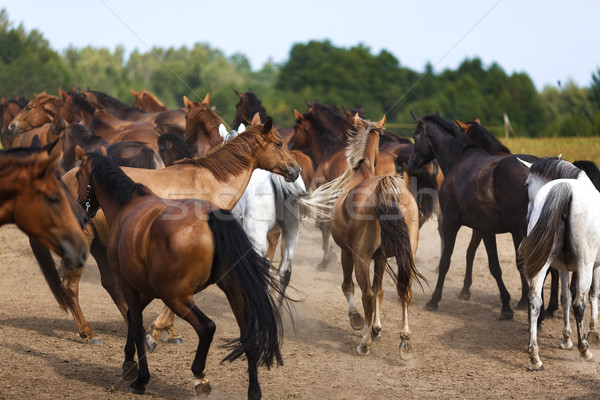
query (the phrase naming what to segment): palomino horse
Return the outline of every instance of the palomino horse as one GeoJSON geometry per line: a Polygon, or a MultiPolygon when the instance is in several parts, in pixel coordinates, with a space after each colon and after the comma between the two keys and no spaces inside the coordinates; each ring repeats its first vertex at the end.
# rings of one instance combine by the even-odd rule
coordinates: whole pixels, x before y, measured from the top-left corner
{"type": "MultiPolygon", "coordinates": [[[[50,148],[15,148],[0,152],[0,186],[1,190],[0,225],[14,223],[29,236],[62,257],[65,268],[80,268],[86,260],[88,252],[87,244],[80,223],[76,217],[81,217],[81,210],[75,215],[71,206],[68,195],[57,176],[56,166],[58,157],[49,155],[50,148]]],[[[65,304],[57,297],[62,308],[65,304]]],[[[45,276],[48,271],[43,269],[45,276]]]]}
{"type": "MultiPolygon", "coordinates": [[[[203,159],[193,160],[157,170],[147,170],[135,168],[122,168],[135,181],[145,184],[162,197],[175,198],[202,198],[210,201],[220,208],[231,210],[242,195],[254,170],[260,168],[275,172],[285,177],[289,181],[295,181],[299,174],[299,167],[268,120],[265,124],[254,125],[229,143],[203,159]]],[[[125,318],[126,316],[126,304],[106,260],[106,248],[108,229],[104,216],[100,211],[92,220],[88,228],[89,238],[93,238],[90,250],[99,268],[103,285],[125,318]]],[[[71,309],[81,337],[90,343],[96,343],[100,341],[85,319],[78,302],[78,286],[83,269],[65,271],[63,278],[63,288],[75,306],[71,309]]],[[[170,329],[172,337],[178,337],[177,333],[171,330],[173,323],[167,312],[163,312],[152,326],[152,336],[157,342],[164,329],[170,329]]],[[[62,177],[72,193],[77,193],[76,170],[71,170],[62,177]]]]}
{"type": "Polygon", "coordinates": [[[560,274],[562,293],[561,297],[564,314],[563,339],[560,346],[566,349],[572,348],[569,312],[572,304],[578,333],[578,348],[582,357],[587,360],[592,359],[592,354],[588,349],[588,341],[585,335],[584,318],[586,304],[585,295],[589,291],[592,314],[590,327],[598,338],[598,296],[600,292],[600,228],[597,223],[600,218],[600,194],[586,174],[571,164],[558,158],[540,159],[530,165],[527,181],[530,198],[527,236],[521,244],[519,250],[525,260],[525,273],[531,280],[529,299],[529,344],[530,370],[543,370],[543,364],[540,358],[537,340],[537,320],[540,315],[542,304],[541,291],[549,267],[557,268],[560,274]],[[572,295],[569,289],[569,272],[576,272],[576,277],[572,295]]]}
{"type": "MultiPolygon", "coordinates": [[[[439,192],[439,198],[442,214],[442,254],[440,260],[437,284],[431,299],[426,306],[428,310],[436,310],[442,295],[444,281],[450,265],[450,260],[459,228],[463,225],[468,226],[482,234],[488,257],[490,271],[499,286],[502,308],[500,319],[511,319],[514,314],[510,306],[510,295],[502,280],[502,273],[498,259],[495,234],[507,232],[511,233],[516,252],[525,233],[527,204],[527,193],[525,188],[526,172],[520,165],[516,156],[494,156],[477,146],[452,123],[435,114],[421,118],[412,113],[417,125],[414,133],[415,145],[414,152],[408,163],[411,173],[417,171],[434,158],[437,160],[444,174],[444,179],[439,192]]],[[[522,295],[518,307],[527,307],[528,283],[522,271],[522,260],[517,256],[517,267],[521,275],[522,295]]]]}
{"type": "Polygon", "coordinates": [[[348,302],[348,310],[351,326],[355,329],[364,328],[364,334],[356,351],[361,355],[368,355],[373,338],[378,338],[381,330],[380,311],[383,298],[382,280],[386,267],[395,280],[399,297],[402,304],[402,324],[400,349],[401,357],[405,358],[411,351],[408,307],[411,297],[411,286],[413,278],[423,278],[416,269],[414,262],[418,240],[418,209],[415,201],[404,181],[400,177],[388,176],[376,176],[375,169],[379,153],[379,136],[384,126],[385,118],[377,123],[362,120],[356,115],[354,124],[357,131],[350,132],[347,152],[349,169],[344,175],[316,190],[312,196],[338,197],[332,209],[331,218],[332,237],[342,250],[341,260],[344,276],[342,290],[348,302]],[[354,285],[352,277],[353,270],[362,293],[364,320],[354,305],[354,285]],[[390,257],[396,257],[398,269],[395,273],[386,260],[390,257]],[[372,258],[375,262],[373,283],[370,282],[369,268],[372,258]]]}
{"type": "Polygon", "coordinates": [[[269,368],[275,363],[283,365],[280,349],[282,334],[282,322],[270,290],[278,288],[271,280],[269,262],[257,253],[241,228],[228,211],[219,209],[208,201],[194,199],[178,200],[159,198],[147,187],[132,181],[111,159],[98,155],[86,155],[79,149],[82,162],[77,174],[79,196],[90,206],[90,213],[102,208],[110,229],[107,252],[110,265],[117,277],[128,307],[128,330],[123,367],[123,378],[127,380],[137,378],[130,385],[134,393],[143,393],[150,378],[144,340],[143,309],[155,298],[159,298],[180,317],[186,320],[196,331],[199,341],[192,367],[196,394],[210,393],[211,387],[205,370],[207,356],[216,328],[214,322],[199,309],[192,295],[215,283],[225,293],[240,329],[240,338],[229,341],[227,345],[232,351],[223,360],[232,361],[244,355],[248,358],[248,397],[256,400],[262,396],[257,374],[259,364],[269,368]],[[138,363],[133,360],[137,349],[138,363]]]}

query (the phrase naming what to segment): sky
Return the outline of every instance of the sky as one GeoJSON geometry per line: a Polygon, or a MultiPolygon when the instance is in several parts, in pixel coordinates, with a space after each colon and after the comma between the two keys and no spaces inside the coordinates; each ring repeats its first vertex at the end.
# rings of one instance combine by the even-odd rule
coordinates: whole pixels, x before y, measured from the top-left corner
{"type": "Polygon", "coordinates": [[[286,62],[293,44],[328,39],[336,46],[348,48],[362,43],[375,54],[384,49],[392,53],[402,65],[423,73],[429,61],[437,74],[447,68],[455,69],[465,58],[480,57],[486,67],[496,61],[507,73],[527,72],[539,90],[548,85],[556,86],[572,80],[580,86],[589,86],[592,74],[600,69],[600,0],[553,1],[501,0],[405,1],[305,0],[293,2],[283,0],[251,1],[228,0],[194,1],[59,0],[0,0],[0,8],[6,8],[10,20],[16,25],[22,23],[26,30],[39,29],[54,50],[62,51],[71,45],[77,48],[88,46],[114,48],[121,44],[128,53],[135,49],[147,53],[153,46],[166,47],[192,46],[196,42],[206,43],[230,56],[238,52],[247,56],[254,71],[270,60],[279,63],[286,62]]]}

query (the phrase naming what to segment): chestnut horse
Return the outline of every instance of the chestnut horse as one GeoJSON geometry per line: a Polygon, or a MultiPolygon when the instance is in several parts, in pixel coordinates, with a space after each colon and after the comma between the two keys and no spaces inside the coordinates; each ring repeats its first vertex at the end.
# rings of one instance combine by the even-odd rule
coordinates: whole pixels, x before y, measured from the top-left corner
{"type": "MultiPolygon", "coordinates": [[[[57,175],[56,165],[58,157],[49,155],[50,148],[32,148],[15,148],[0,152],[0,186],[1,190],[0,225],[14,223],[29,236],[62,257],[66,269],[80,268],[86,260],[88,252],[87,243],[82,230],[83,217],[80,210],[75,208],[78,214],[74,214],[74,210],[69,200],[70,195],[65,190],[57,175]]],[[[62,308],[64,304],[58,295],[53,291],[62,308]]],[[[48,280],[47,270],[43,269],[48,280]]]]}
{"type": "Polygon", "coordinates": [[[130,89],[131,94],[135,97],[134,98],[133,106],[147,113],[152,112],[164,111],[168,109],[163,103],[158,100],[154,94],[148,92],[144,89],[140,92],[130,89]]]}
{"type": "Polygon", "coordinates": [[[101,206],[110,229],[107,250],[109,263],[117,278],[128,306],[128,330],[123,367],[123,378],[127,380],[136,378],[130,385],[134,393],[142,394],[150,378],[144,340],[143,309],[155,298],[159,298],[180,317],[186,320],[196,331],[199,341],[192,367],[196,394],[207,394],[212,389],[205,370],[207,356],[216,328],[214,322],[200,310],[192,296],[215,283],[225,293],[240,329],[240,339],[230,340],[226,346],[232,350],[223,360],[231,362],[244,355],[248,359],[248,398],[261,399],[261,390],[257,374],[258,365],[263,365],[269,368],[275,363],[283,365],[280,349],[283,327],[271,289],[277,294],[277,285],[272,281],[269,262],[259,255],[229,211],[219,209],[208,201],[195,199],[177,200],[160,198],[147,187],[133,181],[110,159],[99,154],[86,155],[79,149],[82,162],[77,173],[79,199],[84,199],[92,214],[101,206]],[[138,364],[133,360],[137,349],[138,364]]]}
{"type": "MultiPolygon", "coordinates": [[[[286,148],[269,120],[265,123],[252,126],[228,144],[203,159],[193,160],[157,170],[147,170],[135,168],[123,168],[126,174],[136,181],[145,184],[162,197],[177,198],[202,198],[210,201],[220,208],[231,210],[244,192],[254,169],[260,168],[275,172],[285,177],[289,181],[293,181],[298,177],[299,167],[286,148]]],[[[99,268],[103,285],[125,318],[127,307],[106,259],[106,248],[108,229],[104,215],[100,212],[91,221],[86,230],[91,241],[90,250],[99,268]]],[[[78,297],[79,283],[83,271],[81,268],[71,271],[65,271],[62,288],[70,299],[71,309],[81,338],[92,344],[100,343],[100,339],[88,324],[79,305],[78,297]]],[[[152,327],[156,343],[164,329],[170,329],[172,339],[179,336],[172,328],[173,322],[169,312],[163,312],[152,327]]],[[[71,170],[62,177],[72,193],[77,194],[76,170],[71,170]]]]}
{"type": "MultiPolygon", "coordinates": [[[[439,192],[439,199],[442,212],[442,254],[440,260],[437,284],[431,299],[425,307],[430,310],[436,310],[442,295],[444,281],[450,265],[450,260],[459,228],[463,225],[468,226],[482,234],[488,257],[490,272],[498,284],[502,305],[500,319],[511,319],[514,314],[510,306],[510,295],[504,284],[498,258],[495,235],[507,232],[511,233],[516,253],[526,229],[527,195],[525,184],[527,172],[519,163],[516,156],[495,156],[478,147],[452,123],[435,114],[421,118],[412,113],[417,125],[414,135],[415,147],[408,164],[411,173],[416,172],[433,159],[437,159],[445,177],[439,192]]],[[[523,273],[522,260],[517,256],[516,264],[521,276],[522,293],[518,308],[527,307],[528,282],[523,273]]]]}
{"type": "Polygon", "coordinates": [[[47,123],[52,122],[63,100],[55,96],[49,95],[44,92],[39,94],[31,101],[21,111],[11,122],[8,126],[8,134],[12,136],[16,136],[24,132],[33,128],[40,127],[47,123]]]}
{"type": "Polygon", "coordinates": [[[14,99],[7,99],[2,96],[2,102],[0,105],[0,138],[2,146],[5,149],[11,148],[14,136],[8,134],[8,126],[16,116],[18,114],[25,108],[28,102],[25,98],[17,97],[14,99]]]}
{"type": "Polygon", "coordinates": [[[417,205],[406,184],[401,178],[392,176],[376,176],[376,169],[379,153],[379,137],[385,122],[385,117],[377,123],[363,120],[355,116],[356,131],[349,131],[349,143],[346,151],[349,168],[341,177],[315,190],[314,197],[338,196],[331,213],[331,229],[334,240],[342,249],[341,259],[344,276],[342,290],[348,302],[348,311],[351,327],[365,330],[357,351],[361,355],[368,355],[373,338],[379,338],[381,329],[380,312],[383,295],[382,279],[386,266],[396,283],[398,296],[402,305],[402,321],[400,352],[403,359],[411,353],[410,332],[408,321],[408,305],[411,299],[411,285],[413,279],[425,278],[416,270],[414,259],[417,249],[419,226],[417,205]],[[354,285],[352,277],[353,270],[362,293],[364,320],[354,305],[354,285]],[[386,260],[390,257],[396,257],[398,269],[395,273],[386,260]],[[370,282],[370,260],[375,261],[373,283],[370,282]]]}

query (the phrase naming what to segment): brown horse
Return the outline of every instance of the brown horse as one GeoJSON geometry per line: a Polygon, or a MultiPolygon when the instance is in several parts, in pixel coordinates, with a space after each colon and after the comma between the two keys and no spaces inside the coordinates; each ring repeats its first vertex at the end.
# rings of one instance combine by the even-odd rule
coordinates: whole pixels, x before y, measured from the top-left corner
{"type": "Polygon", "coordinates": [[[376,169],[379,153],[379,137],[385,122],[385,117],[377,123],[362,120],[356,115],[354,125],[357,130],[349,132],[349,143],[346,151],[349,168],[341,177],[316,190],[315,195],[327,198],[331,192],[338,196],[331,214],[331,229],[333,238],[342,250],[341,260],[344,276],[342,290],[348,302],[348,310],[351,326],[355,329],[364,329],[364,335],[356,351],[361,355],[368,355],[373,338],[379,338],[381,329],[380,311],[383,294],[382,280],[386,266],[396,282],[398,295],[402,304],[403,322],[400,347],[401,356],[405,358],[411,351],[408,307],[411,297],[411,286],[413,278],[423,278],[415,268],[414,259],[417,249],[419,225],[417,205],[404,181],[394,176],[376,176],[376,169]],[[364,312],[364,320],[354,305],[354,294],[353,271],[361,289],[364,312]],[[386,260],[395,256],[399,270],[395,274],[386,260]],[[370,282],[370,260],[375,261],[373,283],[370,282]]]}
{"type": "Polygon", "coordinates": [[[130,89],[131,92],[134,97],[133,107],[135,107],[147,113],[151,112],[155,112],[164,111],[168,109],[163,103],[159,101],[155,95],[149,92],[144,89],[140,92],[130,89]]]}
{"type": "MultiPolygon", "coordinates": [[[[135,168],[123,168],[126,174],[136,181],[145,184],[162,197],[177,198],[202,198],[210,201],[220,208],[231,210],[239,199],[247,186],[254,169],[261,168],[277,173],[292,181],[298,177],[299,167],[286,148],[269,120],[264,124],[255,125],[223,147],[203,159],[194,160],[157,170],[146,170],[135,168]]],[[[91,242],[90,250],[100,270],[103,287],[107,290],[125,318],[127,306],[108,264],[105,245],[108,239],[108,227],[101,211],[92,220],[87,229],[91,242]]],[[[79,305],[78,296],[79,283],[83,269],[65,271],[62,288],[70,299],[71,308],[80,337],[91,343],[100,343],[99,338],[89,326],[79,305]]],[[[152,327],[156,342],[164,329],[170,329],[172,337],[178,337],[177,333],[171,330],[173,323],[171,317],[165,311],[152,327]]],[[[76,170],[71,170],[62,177],[72,193],[77,194],[76,170]]]]}
{"type": "Polygon", "coordinates": [[[214,322],[200,310],[192,295],[215,283],[225,293],[240,329],[240,338],[227,342],[231,352],[223,361],[233,361],[243,355],[247,356],[249,377],[248,398],[261,399],[261,390],[257,374],[259,363],[269,368],[275,363],[283,365],[280,349],[282,334],[282,322],[270,289],[278,289],[270,276],[270,263],[258,254],[238,223],[228,211],[220,209],[208,201],[195,199],[177,200],[159,198],[147,187],[131,180],[111,159],[98,155],[87,156],[78,148],[82,163],[77,173],[79,196],[91,206],[89,211],[94,212],[101,206],[110,228],[107,250],[110,265],[116,275],[128,306],[128,330],[123,367],[123,378],[127,380],[137,378],[130,385],[134,393],[143,393],[150,378],[144,341],[143,310],[155,298],[159,298],[180,317],[186,320],[196,331],[199,341],[192,367],[196,394],[206,394],[212,389],[205,370],[207,356],[216,328],[214,322]],[[138,363],[133,360],[137,349],[138,363]]]}
{"type": "Polygon", "coordinates": [[[8,126],[16,116],[18,114],[24,109],[29,102],[25,98],[17,97],[14,99],[7,99],[3,97],[0,106],[0,138],[2,146],[5,149],[11,148],[14,136],[8,134],[8,126]]]}
{"type": "Polygon", "coordinates": [[[82,266],[88,254],[87,244],[83,232],[70,204],[68,196],[57,176],[56,166],[58,157],[49,155],[49,148],[34,149],[30,148],[15,148],[0,152],[0,186],[1,190],[0,219],[0,225],[14,223],[29,236],[50,249],[63,258],[65,268],[78,268],[82,266]]]}
{"type": "Polygon", "coordinates": [[[63,100],[55,96],[49,95],[44,92],[39,94],[31,101],[25,107],[12,121],[8,126],[8,134],[14,136],[33,128],[39,127],[53,120],[63,100]]]}
{"type": "Polygon", "coordinates": [[[202,102],[192,102],[184,95],[183,100],[187,113],[185,131],[185,140],[195,148],[195,156],[202,157],[221,146],[223,142],[221,135],[219,133],[219,125],[225,122],[210,107],[210,96],[208,92],[202,102]]]}

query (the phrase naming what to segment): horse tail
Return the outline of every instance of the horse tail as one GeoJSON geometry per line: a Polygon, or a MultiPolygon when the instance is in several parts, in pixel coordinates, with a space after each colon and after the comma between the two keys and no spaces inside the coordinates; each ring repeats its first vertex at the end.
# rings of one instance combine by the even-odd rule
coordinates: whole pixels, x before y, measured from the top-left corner
{"type": "Polygon", "coordinates": [[[567,217],[567,213],[571,204],[572,194],[570,186],[567,183],[563,182],[557,184],[550,189],[545,200],[539,217],[535,225],[529,234],[522,241],[519,247],[519,254],[524,258],[524,273],[529,280],[536,275],[543,267],[550,256],[555,243],[556,232],[560,225],[567,217]]]}
{"type": "Polygon", "coordinates": [[[239,292],[232,294],[241,296],[245,307],[245,321],[240,339],[228,340],[225,347],[232,350],[222,361],[233,361],[245,354],[255,356],[259,363],[270,369],[274,359],[279,366],[283,364],[280,348],[283,338],[283,328],[281,318],[274,299],[274,295],[280,295],[287,300],[279,288],[277,281],[272,278],[270,270],[270,261],[258,253],[247,237],[241,226],[228,210],[214,210],[209,213],[208,223],[215,238],[215,258],[213,262],[213,272],[220,264],[224,269],[224,275],[216,279],[224,279],[228,274],[239,292]]]}
{"type": "Polygon", "coordinates": [[[374,210],[381,228],[381,253],[386,254],[393,253],[397,261],[398,269],[395,275],[391,265],[386,261],[388,271],[396,283],[398,296],[403,303],[410,303],[412,292],[411,286],[414,278],[420,283],[420,279],[427,280],[417,271],[414,260],[408,227],[399,205],[402,201],[402,197],[410,194],[403,180],[397,177],[386,176],[381,178],[376,185],[375,192],[375,203],[374,210]]]}
{"type": "Polygon", "coordinates": [[[61,279],[57,271],[55,263],[49,250],[37,240],[30,237],[29,241],[31,248],[46,281],[59,306],[63,311],[67,312],[70,301],[65,292],[61,288],[61,279]]]}

